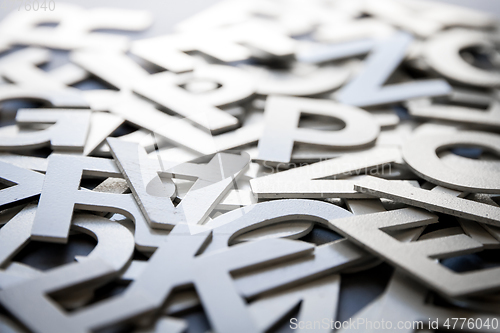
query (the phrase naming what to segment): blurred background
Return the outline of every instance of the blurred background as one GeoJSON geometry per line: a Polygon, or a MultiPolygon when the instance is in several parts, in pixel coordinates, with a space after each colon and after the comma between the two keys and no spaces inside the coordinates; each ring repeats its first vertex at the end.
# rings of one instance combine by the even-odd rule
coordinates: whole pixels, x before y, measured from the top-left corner
{"type": "MultiPolygon", "coordinates": [[[[181,1],[165,0],[77,0],[69,0],[61,1],[55,0],[56,4],[59,2],[73,3],[81,6],[85,8],[102,7],[117,7],[127,9],[133,9],[150,10],[154,18],[154,23],[152,27],[145,32],[127,34],[133,39],[138,39],[148,37],[156,36],[167,33],[173,32],[173,28],[176,24],[189,17],[211,6],[220,0],[185,0],[181,1]]],[[[465,6],[493,14],[500,19],[500,5],[498,0],[433,0],[435,1],[465,6]]],[[[0,6],[0,19],[3,19],[10,11],[0,6]]]]}

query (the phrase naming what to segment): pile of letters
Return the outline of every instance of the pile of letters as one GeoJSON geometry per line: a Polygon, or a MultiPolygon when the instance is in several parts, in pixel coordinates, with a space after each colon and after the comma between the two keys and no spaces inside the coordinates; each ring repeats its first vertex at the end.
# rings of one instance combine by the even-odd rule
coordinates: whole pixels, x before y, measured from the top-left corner
{"type": "Polygon", "coordinates": [[[421,333],[432,329],[499,332],[500,311],[500,195],[500,63],[498,22],[486,13],[440,3],[415,0],[242,0],[221,2],[176,25],[175,33],[133,41],[120,31],[145,31],[153,22],[148,12],[106,8],[86,9],[57,1],[54,9],[32,13],[15,10],[0,23],[0,118],[0,331],[54,333],[116,332],[260,332],[293,330],[359,332],[379,331],[381,319],[393,331],[413,333],[415,326],[398,324],[422,321],[421,333]],[[346,318],[340,316],[342,285],[356,274],[376,280],[377,266],[389,271],[381,293],[370,298],[346,318]],[[56,68],[44,67],[57,53],[68,55],[68,62],[56,68]],[[68,251],[77,242],[91,243],[90,250],[68,251]],[[192,318],[191,311],[202,311],[207,328],[192,318]],[[59,252],[67,256],[62,262],[53,261],[59,252]]]}

